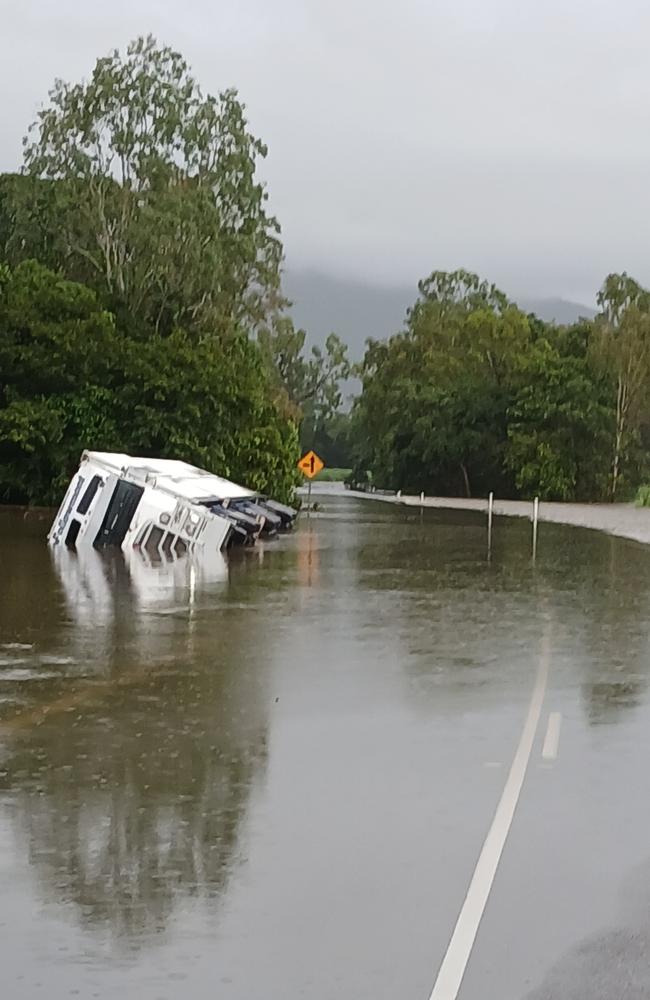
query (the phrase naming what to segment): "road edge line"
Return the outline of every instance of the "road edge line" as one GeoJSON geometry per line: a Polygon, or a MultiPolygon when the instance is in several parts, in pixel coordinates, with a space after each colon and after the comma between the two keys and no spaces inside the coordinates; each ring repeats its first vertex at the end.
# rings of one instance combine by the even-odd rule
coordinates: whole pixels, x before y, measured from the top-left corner
{"type": "Polygon", "coordinates": [[[482,848],[451,938],[428,1000],[456,1000],[476,938],[518,802],[531,755],[543,705],[549,670],[548,630],[544,631],[539,665],[526,719],[512,765],[490,828],[482,848]]]}
{"type": "Polygon", "coordinates": [[[562,714],[559,712],[551,712],[549,716],[546,734],[542,751],[542,758],[547,761],[552,761],[556,760],[558,755],[562,721],[562,714]]]}

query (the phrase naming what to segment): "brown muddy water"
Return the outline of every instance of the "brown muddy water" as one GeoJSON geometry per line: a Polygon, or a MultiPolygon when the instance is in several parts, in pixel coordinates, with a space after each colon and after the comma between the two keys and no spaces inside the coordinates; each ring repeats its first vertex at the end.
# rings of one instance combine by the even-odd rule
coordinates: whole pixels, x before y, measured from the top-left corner
{"type": "Polygon", "coordinates": [[[530,526],[522,521],[497,520],[491,561],[486,560],[484,518],[478,514],[397,509],[334,495],[292,534],[207,566],[146,566],[140,559],[47,550],[44,521],[0,512],[0,952],[3,1000],[80,996],[146,1000],[173,998],[408,1000],[429,997],[514,758],[540,662],[549,672],[543,707],[517,810],[459,994],[471,999],[623,996],[619,968],[648,997],[650,872],[649,705],[650,551],[636,544],[581,530],[542,524],[536,566],[530,563],[530,526]],[[556,754],[543,753],[551,713],[557,730],[556,754]]]}

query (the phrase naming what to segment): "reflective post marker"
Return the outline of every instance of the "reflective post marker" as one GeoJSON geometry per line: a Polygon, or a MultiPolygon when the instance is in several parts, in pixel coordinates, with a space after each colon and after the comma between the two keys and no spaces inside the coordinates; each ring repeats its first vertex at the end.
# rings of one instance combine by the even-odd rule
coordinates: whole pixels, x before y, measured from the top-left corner
{"type": "Polygon", "coordinates": [[[494,495],[491,491],[488,498],[488,559],[491,553],[492,539],[493,510],[494,495]]]}
{"type": "Polygon", "coordinates": [[[533,524],[532,547],[532,558],[534,562],[536,558],[537,545],[538,523],[539,502],[539,498],[535,496],[533,504],[533,524]]]}

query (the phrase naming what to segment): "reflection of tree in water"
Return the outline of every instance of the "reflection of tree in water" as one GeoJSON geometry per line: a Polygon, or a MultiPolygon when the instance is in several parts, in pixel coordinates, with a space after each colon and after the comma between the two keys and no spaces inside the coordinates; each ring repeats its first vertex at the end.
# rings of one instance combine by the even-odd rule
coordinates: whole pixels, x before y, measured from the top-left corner
{"type": "Polygon", "coordinates": [[[177,902],[190,897],[216,899],[240,858],[238,845],[250,795],[266,763],[266,693],[259,667],[266,638],[251,626],[248,608],[229,605],[227,577],[189,595],[182,567],[170,579],[158,572],[147,580],[116,558],[101,559],[94,551],[84,559],[63,557],[55,562],[68,613],[40,639],[74,654],[54,690],[39,688],[21,713],[5,722],[0,790],[14,791],[16,823],[48,899],[78,905],[85,923],[135,941],[163,929],[177,902]]]}
{"type": "Polygon", "coordinates": [[[369,536],[357,551],[358,586],[364,593],[364,616],[372,615],[376,630],[382,632],[382,646],[394,646],[394,658],[401,662],[409,682],[408,695],[426,712],[466,711],[468,692],[476,695],[476,704],[487,704],[520,674],[523,629],[530,647],[537,648],[542,628],[534,576],[530,567],[529,532],[518,520],[499,525],[498,545],[488,563],[485,515],[475,512],[425,510],[405,513],[388,536],[369,536]]]}
{"type": "Polygon", "coordinates": [[[541,524],[540,541],[534,574],[539,594],[553,621],[552,651],[554,671],[567,670],[570,682],[580,686],[588,721],[593,724],[617,721],[625,710],[636,706],[644,699],[648,683],[648,596],[650,592],[650,558],[646,547],[596,531],[552,524],[541,524]]]}
{"type": "Polygon", "coordinates": [[[531,564],[531,526],[525,519],[497,519],[490,563],[485,558],[486,523],[480,515],[424,511],[421,524],[412,513],[396,524],[389,540],[369,537],[357,550],[358,586],[372,595],[378,628],[384,628],[406,653],[406,668],[416,680],[418,698],[428,689],[435,700],[439,687],[463,689],[500,682],[509,666],[522,663],[521,639],[526,636],[530,650],[536,649],[540,616],[552,622],[551,655],[556,669],[566,669],[570,684],[580,685],[590,723],[616,721],[626,710],[639,704],[646,696],[650,667],[649,656],[648,597],[650,593],[650,555],[647,548],[597,532],[550,524],[541,524],[536,565],[531,564]]]}
{"type": "Polygon", "coordinates": [[[4,766],[6,773],[1,786],[21,790],[16,800],[18,825],[27,840],[30,862],[35,866],[50,898],[79,905],[86,923],[106,925],[118,936],[136,937],[162,929],[178,897],[214,897],[221,892],[231,869],[238,863],[238,836],[256,775],[266,760],[265,728],[258,723],[238,727],[231,696],[212,676],[176,676],[123,690],[107,704],[88,707],[43,723],[18,746],[4,766]]]}
{"type": "Polygon", "coordinates": [[[598,681],[589,681],[583,686],[583,690],[590,722],[594,724],[604,722],[616,722],[623,709],[636,707],[640,704],[648,682],[638,676],[633,676],[622,679],[614,679],[598,681]]]}
{"type": "Polygon", "coordinates": [[[589,721],[593,724],[618,721],[621,713],[640,704],[644,698],[648,684],[648,596],[650,592],[650,560],[646,550],[632,543],[600,535],[594,538],[594,554],[590,567],[594,569],[588,595],[589,617],[586,623],[584,640],[586,655],[585,676],[582,689],[589,721]]]}
{"type": "Polygon", "coordinates": [[[31,642],[40,629],[55,627],[58,613],[57,600],[59,596],[55,578],[44,541],[51,519],[45,514],[25,518],[20,510],[0,510],[0,643],[31,642]]]}

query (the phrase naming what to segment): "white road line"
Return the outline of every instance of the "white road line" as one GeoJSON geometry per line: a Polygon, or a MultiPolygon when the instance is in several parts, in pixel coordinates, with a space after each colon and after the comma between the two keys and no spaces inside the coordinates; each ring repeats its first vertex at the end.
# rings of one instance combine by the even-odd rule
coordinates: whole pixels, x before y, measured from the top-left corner
{"type": "Polygon", "coordinates": [[[478,930],[490,893],[519,798],[530,758],[541,713],[549,671],[549,630],[545,628],[536,679],[522,733],[508,777],[491,826],[481,852],[453,933],[430,996],[428,1000],[456,1000],[474,944],[478,930]]]}
{"type": "Polygon", "coordinates": [[[559,745],[562,717],[560,712],[554,712],[549,715],[548,725],[542,751],[542,756],[544,760],[554,760],[557,758],[559,745]]]}

